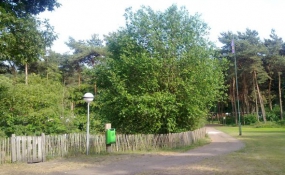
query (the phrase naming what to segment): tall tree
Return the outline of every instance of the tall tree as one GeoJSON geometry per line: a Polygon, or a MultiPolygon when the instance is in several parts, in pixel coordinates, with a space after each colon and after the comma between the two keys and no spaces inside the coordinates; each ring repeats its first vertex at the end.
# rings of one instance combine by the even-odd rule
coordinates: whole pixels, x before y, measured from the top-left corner
{"type": "Polygon", "coordinates": [[[60,71],[60,66],[63,60],[63,58],[64,56],[51,50],[48,50],[44,56],[39,60],[36,62],[31,63],[29,66],[29,73],[34,73],[41,76],[42,78],[46,78],[47,80],[51,80],[59,82],[62,82],[62,74],[60,71]]]}
{"type": "Polygon", "coordinates": [[[99,39],[98,35],[94,34],[95,35],[92,35],[90,40],[86,40],[86,41],[82,40],[76,41],[74,38],[70,37],[68,42],[66,42],[66,45],[73,51],[72,55],[65,57],[67,58],[66,63],[62,68],[68,68],[69,73],[70,72],[74,72],[71,74],[75,75],[76,72],[77,74],[77,81],[79,86],[80,86],[82,79],[82,72],[85,66],[86,67],[92,67],[95,65],[99,64],[102,60],[107,54],[105,47],[103,45],[103,41],[99,39]]]}
{"type": "Polygon", "coordinates": [[[265,39],[264,43],[268,51],[268,53],[265,57],[264,61],[266,66],[267,71],[270,76],[268,89],[269,93],[269,104],[271,111],[272,109],[272,97],[271,93],[272,83],[274,77],[278,77],[278,90],[279,98],[280,114],[280,118],[282,121],[283,117],[282,97],[281,80],[281,75],[282,73],[285,69],[285,63],[284,58],[281,54],[283,41],[282,38],[278,37],[275,32],[275,30],[272,30],[270,35],[270,39],[265,39]]]}
{"type": "MultiPolygon", "coordinates": [[[[263,44],[258,36],[258,32],[254,30],[246,29],[246,32],[239,32],[235,35],[230,32],[222,33],[219,39],[224,45],[222,49],[222,53],[227,55],[228,59],[232,62],[232,65],[234,65],[233,55],[230,54],[231,49],[230,44],[232,39],[235,38],[235,51],[237,62],[238,73],[239,93],[239,98],[242,103],[241,108],[244,113],[249,113],[255,104],[255,111],[258,118],[258,112],[257,99],[258,101],[262,112],[263,120],[266,121],[266,116],[263,91],[262,92],[260,88],[260,84],[263,84],[269,77],[267,73],[264,69],[262,59],[263,61],[263,55],[266,55],[266,50],[263,44]],[[253,98],[256,96],[257,98],[253,98]]],[[[233,67],[228,70],[234,70],[233,67]]],[[[233,74],[227,74],[232,77],[233,74]]]]}
{"type": "Polygon", "coordinates": [[[56,39],[56,36],[53,34],[53,28],[49,26],[48,21],[41,22],[33,18],[25,18],[23,22],[22,20],[19,25],[23,28],[17,28],[12,30],[13,35],[16,36],[16,42],[13,48],[11,50],[12,55],[13,53],[12,59],[14,59],[14,62],[19,66],[24,65],[25,67],[25,77],[26,85],[28,82],[28,64],[31,63],[35,62],[41,58],[45,54],[46,48],[51,46],[52,42],[56,39]],[[47,30],[43,31],[39,30],[40,26],[41,28],[46,27],[47,30]],[[48,30],[52,30],[52,31],[48,31],[48,30]]]}
{"type": "Polygon", "coordinates": [[[234,113],[235,117],[235,123],[238,124],[238,113],[237,106],[236,87],[235,69],[234,60],[234,56],[230,53],[232,53],[231,41],[232,43],[233,38],[236,38],[236,34],[235,36],[232,32],[223,32],[219,38],[219,41],[224,44],[223,45],[220,51],[222,57],[226,57],[231,64],[229,64],[229,67],[226,73],[227,75],[226,84],[230,85],[229,86],[229,91],[228,89],[229,94],[229,98],[231,102],[232,110],[233,110],[232,113],[234,113]]]}
{"type": "Polygon", "coordinates": [[[120,29],[116,32],[109,34],[106,38],[107,47],[111,53],[111,57],[106,64],[100,65],[96,75],[99,92],[98,99],[101,115],[106,117],[119,131],[126,133],[163,133],[174,132],[196,128],[204,121],[208,111],[215,101],[220,98],[223,87],[222,61],[215,59],[215,54],[212,46],[206,39],[208,28],[206,24],[201,20],[199,15],[191,16],[184,7],[179,8],[174,4],[163,12],[160,11],[156,12],[149,7],[144,7],[133,13],[131,8],[127,9],[125,14],[126,22],[126,27],[120,29]]]}
{"type": "Polygon", "coordinates": [[[253,80],[255,88],[256,88],[260,106],[262,114],[263,120],[265,123],[266,121],[266,114],[264,101],[264,97],[260,89],[260,84],[262,84],[267,81],[269,77],[267,73],[264,69],[262,61],[262,57],[265,53],[266,55],[266,50],[263,44],[258,36],[258,32],[254,30],[251,30],[247,29],[245,33],[239,33],[238,37],[241,41],[241,46],[243,50],[243,51],[240,56],[247,58],[248,58],[248,65],[243,65],[248,68],[247,71],[251,71],[247,73],[249,73],[253,76],[253,80]]]}
{"type": "MultiPolygon", "coordinates": [[[[96,94],[96,83],[90,81],[89,75],[85,72],[90,72],[90,69],[97,67],[95,66],[104,62],[104,58],[107,56],[107,52],[102,40],[100,39],[98,35],[94,34],[89,40],[80,40],[78,41],[71,37],[70,37],[68,42],[66,44],[72,52],[72,54],[64,54],[60,63],[60,68],[62,75],[64,85],[68,86],[69,91],[71,95],[70,96],[70,109],[75,113],[73,114],[79,116],[80,111],[83,104],[78,101],[87,90],[90,92],[94,91],[94,94],[96,94]]],[[[82,129],[84,121],[82,116],[82,119],[77,121],[81,124],[79,124],[82,129]]]]}
{"type": "Polygon", "coordinates": [[[0,39],[0,49],[1,53],[0,56],[0,60],[9,63],[13,68],[13,72],[16,73],[19,67],[24,66],[25,68],[26,80],[26,84],[28,83],[27,79],[28,69],[28,63],[34,62],[40,58],[44,54],[46,47],[51,47],[52,43],[56,38],[56,35],[54,35],[53,27],[50,26],[47,20],[43,21],[40,21],[36,18],[28,14],[22,17],[18,17],[10,6],[10,10],[2,1],[0,8],[1,13],[0,14],[1,23],[0,24],[0,32],[4,35],[0,39]]]}

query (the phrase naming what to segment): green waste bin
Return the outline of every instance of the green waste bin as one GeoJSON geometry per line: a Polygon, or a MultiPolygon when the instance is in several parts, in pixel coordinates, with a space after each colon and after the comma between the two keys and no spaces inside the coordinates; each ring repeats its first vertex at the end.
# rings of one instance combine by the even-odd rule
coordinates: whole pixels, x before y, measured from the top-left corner
{"type": "Polygon", "coordinates": [[[111,144],[116,142],[116,140],[115,129],[113,128],[109,129],[107,129],[106,132],[106,144],[111,144]]]}

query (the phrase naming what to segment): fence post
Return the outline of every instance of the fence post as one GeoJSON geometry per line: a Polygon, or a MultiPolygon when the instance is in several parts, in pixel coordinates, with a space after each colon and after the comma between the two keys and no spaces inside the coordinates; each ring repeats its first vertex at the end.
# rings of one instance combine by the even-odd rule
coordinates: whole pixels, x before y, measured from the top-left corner
{"type": "Polygon", "coordinates": [[[42,162],[45,162],[46,160],[45,146],[45,135],[43,132],[41,135],[41,140],[42,144],[41,142],[42,157],[42,162]]]}
{"type": "Polygon", "coordinates": [[[15,138],[16,140],[15,134],[12,134],[11,139],[11,152],[12,162],[16,162],[16,145],[15,138]]]}
{"type": "MultiPolygon", "coordinates": [[[[106,142],[106,150],[108,153],[112,152],[112,149],[111,144],[107,144],[106,142]]],[[[105,126],[105,132],[109,129],[111,129],[111,123],[106,123],[105,126]]],[[[106,137],[106,133],[105,136],[106,137]]],[[[106,138],[106,139],[107,139],[108,138],[106,138]]]]}

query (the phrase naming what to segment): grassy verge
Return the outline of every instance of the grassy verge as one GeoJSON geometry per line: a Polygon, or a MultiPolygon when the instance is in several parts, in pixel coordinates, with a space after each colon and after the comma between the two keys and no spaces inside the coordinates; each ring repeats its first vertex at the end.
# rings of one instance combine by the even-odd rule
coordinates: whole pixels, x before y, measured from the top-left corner
{"type": "Polygon", "coordinates": [[[220,130],[233,136],[244,142],[246,146],[245,148],[237,152],[227,155],[221,156],[211,159],[207,160],[203,162],[204,166],[211,167],[215,174],[229,174],[233,175],[238,174],[245,174],[249,175],[262,174],[266,175],[271,174],[285,174],[284,158],[285,156],[285,128],[262,128],[242,127],[242,136],[238,136],[238,127],[217,127],[216,129],[220,130]]]}

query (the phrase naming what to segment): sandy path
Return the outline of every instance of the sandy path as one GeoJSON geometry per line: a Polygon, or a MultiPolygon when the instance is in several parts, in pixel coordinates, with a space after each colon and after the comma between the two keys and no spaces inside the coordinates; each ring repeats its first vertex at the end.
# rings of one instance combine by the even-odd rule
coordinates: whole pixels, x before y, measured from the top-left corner
{"type": "Polygon", "coordinates": [[[198,167],[197,163],[200,161],[211,157],[229,153],[240,149],[244,147],[244,144],[240,141],[226,134],[211,127],[207,127],[207,131],[212,141],[211,143],[202,147],[197,148],[184,153],[178,153],[166,155],[154,155],[150,154],[138,156],[131,157],[127,159],[117,160],[101,164],[94,164],[94,166],[87,167],[79,170],[56,173],[51,173],[50,175],[103,175],[120,175],[141,174],[139,175],[148,174],[154,174],[159,175],[166,174],[204,174],[203,171],[192,171],[192,173],[189,173],[189,169],[190,171],[192,166],[198,167]]]}

